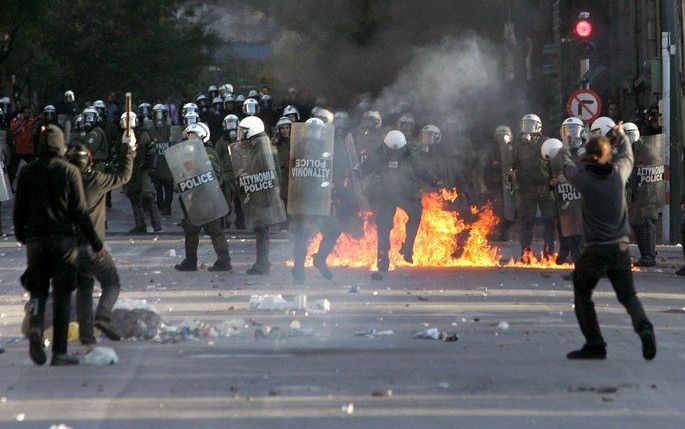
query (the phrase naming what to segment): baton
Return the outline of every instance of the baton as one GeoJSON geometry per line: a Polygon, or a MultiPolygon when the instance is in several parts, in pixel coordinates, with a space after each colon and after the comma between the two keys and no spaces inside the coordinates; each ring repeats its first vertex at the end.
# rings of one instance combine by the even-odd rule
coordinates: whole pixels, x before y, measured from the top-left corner
{"type": "Polygon", "coordinates": [[[126,100],[126,119],[125,123],[126,127],[126,136],[129,137],[131,136],[131,127],[130,118],[132,106],[132,96],[130,92],[127,92],[125,96],[126,100]]]}

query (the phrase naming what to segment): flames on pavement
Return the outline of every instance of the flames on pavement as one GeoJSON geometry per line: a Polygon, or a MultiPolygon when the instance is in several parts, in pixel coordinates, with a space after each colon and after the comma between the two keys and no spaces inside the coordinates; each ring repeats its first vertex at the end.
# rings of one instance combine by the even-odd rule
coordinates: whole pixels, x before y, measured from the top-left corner
{"type": "MultiPolygon", "coordinates": [[[[421,222],[414,247],[413,264],[407,263],[399,252],[405,236],[405,227],[408,217],[405,211],[398,208],[394,217],[393,228],[391,232],[390,269],[407,266],[420,267],[509,267],[555,269],[573,269],[573,264],[556,265],[555,258],[541,258],[531,253],[526,255],[529,262],[525,263],[514,259],[503,261],[500,248],[492,245],[487,239],[499,221],[490,203],[481,208],[471,207],[471,214],[475,220],[470,223],[465,222],[456,211],[451,211],[447,206],[455,201],[458,195],[456,189],[451,191],[444,189],[439,192],[424,193],[422,197],[423,211],[421,222]],[[463,249],[459,249],[456,237],[460,234],[466,235],[463,249]],[[458,258],[453,256],[457,250],[460,250],[458,258]]],[[[335,267],[345,267],[376,268],[377,241],[375,224],[371,213],[367,211],[364,215],[364,236],[360,239],[355,239],[345,234],[341,235],[333,251],[327,260],[328,264],[335,267]]],[[[321,239],[321,234],[316,234],[308,249],[308,255],[315,253],[321,239]]],[[[306,265],[311,266],[312,262],[309,256],[306,265]]]]}

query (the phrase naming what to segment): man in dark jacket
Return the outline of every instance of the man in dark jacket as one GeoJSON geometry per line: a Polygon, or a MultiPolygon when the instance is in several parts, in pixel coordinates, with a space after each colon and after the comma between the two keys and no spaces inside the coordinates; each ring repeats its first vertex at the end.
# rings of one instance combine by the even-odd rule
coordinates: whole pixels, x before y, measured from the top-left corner
{"type": "Polygon", "coordinates": [[[384,145],[371,152],[368,158],[359,166],[362,176],[370,176],[370,180],[365,192],[376,220],[378,241],[377,262],[379,272],[387,272],[389,268],[390,233],[392,229],[395,211],[399,206],[408,214],[405,239],[400,251],[405,261],[413,264],[413,247],[420,223],[422,214],[422,206],[419,179],[435,187],[438,183],[438,179],[430,172],[422,167],[407,144],[406,139],[400,131],[394,129],[385,136],[384,145]]]}
{"type": "MultiPolygon", "coordinates": [[[[115,263],[110,255],[97,259],[92,258],[83,236],[79,236],[78,285],[76,300],[80,342],[86,345],[97,343],[92,330],[94,324],[110,339],[116,341],[121,340],[120,336],[111,324],[111,313],[119,294],[120,282],[115,263]],[[101,284],[102,292],[93,322],[93,300],[94,278],[101,284]]],[[[106,195],[112,190],[122,186],[131,179],[133,163],[136,152],[135,134],[131,133],[131,137],[122,137],[122,148],[116,151],[125,158],[116,164],[117,170],[110,173],[96,171],[92,169],[93,163],[92,156],[86,145],[80,145],[71,149],[68,154],[69,161],[80,169],[82,173],[85,196],[88,212],[100,240],[105,239],[106,208],[106,195]]]]}
{"type": "Polygon", "coordinates": [[[66,151],[63,134],[57,125],[50,125],[44,129],[40,138],[39,159],[24,167],[18,181],[14,214],[15,233],[18,241],[27,246],[27,271],[22,280],[31,297],[29,304],[29,352],[33,362],[40,366],[47,361],[43,345],[44,313],[49,291],[50,281],[53,280],[54,330],[51,365],[78,365],[78,359],[67,354],[67,347],[71,292],[76,286],[76,278],[78,249],[76,228],[78,228],[93,249],[95,258],[103,258],[107,255],[88,215],[80,173],[78,169],[62,159],[66,151]]]}
{"type": "Polygon", "coordinates": [[[642,342],[643,357],[649,361],[656,356],[656,345],[653,327],[646,315],[635,291],[628,247],[630,230],[625,192],[625,188],[633,167],[633,154],[631,146],[619,123],[613,130],[613,139],[616,152],[612,160],[612,144],[605,135],[595,136],[586,144],[585,164],[575,165],[568,145],[564,144],[564,174],[581,194],[584,237],[587,247],[576,263],[573,275],[575,312],[582,332],[587,342],[582,348],[567,355],[568,359],[606,359],[606,344],[601,334],[591,294],[602,276],[607,275],[621,303],[625,307],[642,342]]]}

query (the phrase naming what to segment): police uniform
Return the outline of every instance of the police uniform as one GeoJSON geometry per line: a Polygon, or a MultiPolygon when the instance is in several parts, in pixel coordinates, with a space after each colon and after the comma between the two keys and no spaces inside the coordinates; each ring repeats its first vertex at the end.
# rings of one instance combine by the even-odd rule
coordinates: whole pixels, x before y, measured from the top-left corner
{"type": "Polygon", "coordinates": [[[518,140],[514,148],[512,166],[516,176],[517,188],[517,202],[518,214],[521,221],[520,241],[522,254],[532,250],[533,227],[538,207],[541,213],[544,226],[544,245],[543,252],[544,256],[550,256],[554,253],[555,241],[554,212],[554,199],[548,183],[547,161],[541,159],[541,147],[546,138],[538,135],[529,142],[518,140]]]}
{"type": "Polygon", "coordinates": [[[161,220],[158,207],[155,202],[156,191],[151,179],[154,169],[157,154],[157,150],[155,147],[148,131],[144,130],[135,130],[138,144],[138,148],[134,162],[133,170],[133,174],[130,181],[125,187],[125,192],[131,203],[135,224],[136,226],[129,233],[146,233],[145,211],[147,211],[152,225],[155,232],[161,231],[161,220]]]}
{"type": "MultiPolygon", "coordinates": [[[[231,260],[229,254],[229,246],[224,234],[222,227],[222,219],[218,218],[200,226],[193,225],[189,220],[185,206],[181,200],[181,207],[185,215],[182,225],[185,237],[185,251],[186,255],[184,260],[181,264],[176,265],[176,269],[183,271],[197,269],[197,252],[199,244],[199,234],[202,229],[209,235],[215,252],[217,256],[217,260],[213,267],[208,268],[211,271],[227,271],[231,269],[231,260]]],[[[211,145],[205,144],[205,149],[212,166],[213,171],[219,184],[223,182],[223,172],[221,162],[217,153],[211,145]]]]}

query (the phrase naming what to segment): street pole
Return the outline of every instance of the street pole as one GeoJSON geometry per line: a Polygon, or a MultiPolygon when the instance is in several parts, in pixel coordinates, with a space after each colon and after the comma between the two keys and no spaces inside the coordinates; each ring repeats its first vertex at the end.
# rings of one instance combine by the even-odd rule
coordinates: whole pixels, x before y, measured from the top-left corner
{"type": "Polygon", "coordinates": [[[669,97],[663,99],[664,108],[668,108],[668,117],[664,109],[664,125],[669,124],[668,135],[664,136],[669,149],[670,170],[671,176],[669,184],[670,188],[669,233],[667,236],[672,244],[680,241],[680,228],[682,217],[680,206],[682,195],[683,154],[682,146],[681,113],[680,56],[680,14],[681,0],[662,0],[661,5],[662,16],[661,25],[663,32],[669,34],[667,51],[662,39],[662,62],[664,57],[668,58],[668,68],[664,67],[664,78],[669,73],[669,97]]]}
{"type": "MultiPolygon", "coordinates": [[[[662,62],[662,114],[663,122],[662,131],[664,135],[665,146],[665,158],[666,164],[670,169],[673,163],[670,162],[671,158],[671,141],[670,137],[671,131],[671,122],[669,119],[671,116],[671,83],[670,79],[671,75],[670,59],[671,43],[671,34],[668,32],[662,32],[661,46],[662,52],[661,58],[662,62]]],[[[669,185],[670,189],[670,200],[666,202],[662,216],[664,241],[672,242],[672,238],[670,233],[672,224],[671,210],[673,198],[672,185],[669,185]]],[[[673,176],[673,171],[671,168],[671,184],[673,176]]]]}

